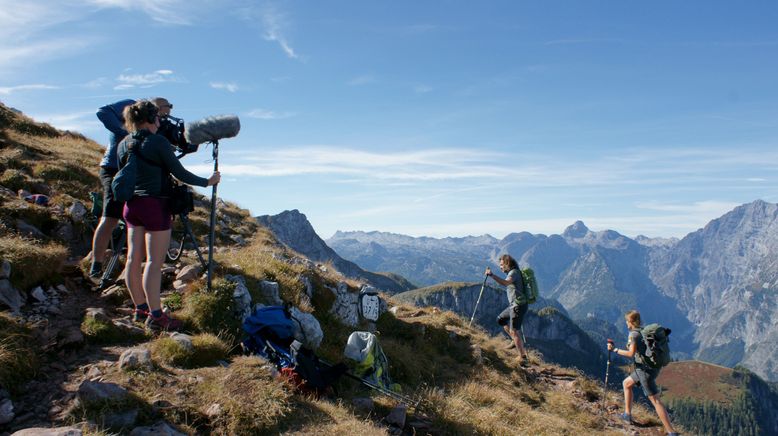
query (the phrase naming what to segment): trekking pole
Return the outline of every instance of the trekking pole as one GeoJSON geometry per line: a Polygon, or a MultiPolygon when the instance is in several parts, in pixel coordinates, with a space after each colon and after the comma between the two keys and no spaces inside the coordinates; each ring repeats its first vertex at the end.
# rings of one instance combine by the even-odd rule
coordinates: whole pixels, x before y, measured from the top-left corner
{"type": "Polygon", "coordinates": [[[474,311],[470,319],[468,326],[469,328],[472,324],[481,298],[487,281],[488,277],[489,276],[485,275],[483,283],[478,296],[476,304],[474,308],[474,311]]]}
{"type": "MultiPolygon", "coordinates": [[[[210,222],[209,245],[208,267],[207,274],[207,291],[212,291],[213,259],[213,255],[215,232],[216,213],[217,193],[217,188],[218,184],[214,184],[212,190],[211,205],[210,222]]],[[[214,172],[218,172],[218,139],[213,142],[213,149],[212,154],[214,161],[214,172]]]]}
{"type": "MultiPolygon", "coordinates": [[[[609,347],[608,354],[606,370],[604,387],[603,398],[603,406],[605,407],[607,403],[607,387],[609,371],[611,363],[611,354],[612,352],[609,347]]],[[[615,342],[611,339],[607,339],[608,344],[612,344],[615,342]]]]}

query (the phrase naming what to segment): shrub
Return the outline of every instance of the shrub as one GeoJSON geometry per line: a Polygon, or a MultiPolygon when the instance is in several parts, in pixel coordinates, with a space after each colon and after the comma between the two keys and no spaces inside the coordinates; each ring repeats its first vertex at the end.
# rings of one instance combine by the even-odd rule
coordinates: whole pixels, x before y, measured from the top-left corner
{"type": "Polygon", "coordinates": [[[240,336],[241,322],[234,314],[234,306],[233,293],[237,284],[223,279],[218,279],[213,282],[213,290],[209,293],[203,286],[186,295],[183,302],[183,309],[180,313],[180,318],[192,326],[196,331],[205,333],[220,334],[229,342],[234,342],[236,338],[240,336]]]}
{"type": "Polygon", "coordinates": [[[14,320],[0,313],[0,388],[4,388],[14,392],[25,382],[35,376],[39,367],[38,352],[33,346],[34,344],[29,330],[20,325],[14,320]]]}
{"type": "Polygon", "coordinates": [[[58,272],[67,256],[67,248],[63,246],[53,242],[43,244],[36,241],[13,235],[2,235],[0,239],[0,257],[9,261],[12,266],[11,281],[17,288],[26,289],[47,279],[55,279],[54,273],[58,272]]]}
{"type": "Polygon", "coordinates": [[[126,334],[111,323],[107,322],[91,317],[86,317],[79,328],[89,342],[95,344],[110,344],[120,342],[126,338],[126,334]]]}

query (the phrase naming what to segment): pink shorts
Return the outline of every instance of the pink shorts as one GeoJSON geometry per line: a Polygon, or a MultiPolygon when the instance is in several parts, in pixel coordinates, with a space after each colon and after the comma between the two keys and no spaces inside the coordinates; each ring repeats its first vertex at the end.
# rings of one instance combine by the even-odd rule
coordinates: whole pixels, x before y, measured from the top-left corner
{"type": "Polygon", "coordinates": [[[126,223],[129,228],[144,227],[146,231],[160,231],[171,229],[172,216],[169,206],[169,202],[167,198],[163,198],[143,196],[135,196],[124,205],[123,213],[123,217],[126,223]]]}

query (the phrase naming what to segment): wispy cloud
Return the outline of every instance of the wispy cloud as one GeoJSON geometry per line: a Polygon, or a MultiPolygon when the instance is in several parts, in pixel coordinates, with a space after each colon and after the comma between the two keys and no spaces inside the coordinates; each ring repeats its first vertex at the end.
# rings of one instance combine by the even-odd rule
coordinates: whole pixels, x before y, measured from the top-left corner
{"type": "MultiPolygon", "coordinates": [[[[267,4],[258,12],[263,28],[263,37],[265,40],[277,43],[288,57],[294,59],[299,59],[299,56],[289,42],[286,35],[289,25],[285,14],[277,10],[274,5],[267,4]]],[[[249,15],[255,15],[255,11],[251,10],[249,15]]]]}
{"type": "Polygon", "coordinates": [[[422,84],[421,84],[414,86],[414,92],[419,94],[423,94],[431,92],[434,88],[430,86],[422,84]]]}
{"type": "Polygon", "coordinates": [[[19,85],[11,87],[0,87],[0,95],[10,95],[10,94],[22,91],[41,90],[48,90],[59,89],[59,87],[50,85],[42,84],[29,84],[25,85],[19,85]]]}
{"type": "Polygon", "coordinates": [[[188,25],[192,24],[194,19],[193,14],[194,8],[192,2],[181,0],[88,0],[91,4],[99,7],[110,8],[118,8],[130,11],[138,11],[147,15],[150,19],[160,23],[172,25],[188,25]]]}
{"type": "Polygon", "coordinates": [[[213,88],[219,90],[225,90],[229,92],[234,93],[238,91],[239,90],[239,86],[235,83],[215,82],[211,82],[210,85],[213,88]]]}
{"type": "Polygon", "coordinates": [[[88,111],[81,111],[64,113],[46,114],[31,114],[34,119],[47,123],[59,129],[64,130],[76,131],[82,133],[100,130],[98,129],[103,127],[95,117],[93,109],[88,111]]]}
{"type": "Polygon", "coordinates": [[[144,88],[151,87],[158,84],[169,82],[174,82],[178,81],[172,70],[162,69],[151,73],[141,74],[121,74],[115,80],[119,83],[113,88],[116,90],[123,90],[138,87],[144,88]]]}
{"type": "Polygon", "coordinates": [[[245,115],[249,117],[262,120],[274,120],[290,118],[297,114],[293,112],[280,112],[261,108],[257,108],[250,111],[245,115]]]}
{"type": "Polygon", "coordinates": [[[547,41],[543,44],[548,46],[557,45],[578,45],[582,44],[605,43],[622,43],[626,42],[625,40],[612,38],[569,38],[567,39],[560,39],[547,41]]]}

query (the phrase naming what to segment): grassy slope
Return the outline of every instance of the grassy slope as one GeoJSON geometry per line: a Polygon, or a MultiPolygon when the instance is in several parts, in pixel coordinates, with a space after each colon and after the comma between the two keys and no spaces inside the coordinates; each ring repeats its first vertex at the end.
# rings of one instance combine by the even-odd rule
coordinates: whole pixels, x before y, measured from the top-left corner
{"type": "Polygon", "coordinates": [[[663,369],[657,383],[663,387],[663,397],[668,401],[683,398],[688,398],[698,400],[711,400],[727,406],[744,390],[741,384],[733,377],[733,369],[698,361],[684,361],[680,362],[673,362],[663,369]]]}
{"type": "MultiPolygon", "coordinates": [[[[514,353],[502,349],[504,342],[488,336],[483,330],[467,328],[467,321],[451,313],[432,309],[419,309],[400,304],[396,314],[384,313],[378,324],[378,335],[391,364],[391,374],[404,388],[404,393],[423,400],[413,418],[430,420],[434,434],[554,434],[619,433],[623,430],[600,409],[599,386],[576,372],[543,363],[527,371],[516,366],[514,353]]],[[[273,377],[258,360],[230,355],[231,366],[194,367],[190,358],[180,368],[169,344],[150,345],[155,351],[155,369],[130,373],[102,364],[102,381],[114,381],[128,388],[133,394],[131,403],[141,408],[141,422],[164,418],[187,431],[224,433],[269,432],[356,434],[385,434],[387,430],[377,422],[394,404],[376,396],[377,408],[372,416],[357,411],[350,406],[350,398],[367,394],[347,379],[339,383],[340,400],[323,400],[294,395],[288,386],[273,377]],[[219,412],[205,413],[213,404],[219,404],[219,412]]],[[[69,206],[75,198],[88,205],[87,192],[98,189],[96,166],[101,153],[100,145],[76,135],[61,132],[19,116],[0,105],[0,184],[11,189],[49,187],[53,205],[69,206]]],[[[328,313],[334,299],[329,289],[344,279],[331,270],[324,273],[277,243],[271,233],[250,222],[248,213],[231,204],[224,208],[243,235],[253,234],[251,245],[219,252],[217,274],[242,273],[254,297],[260,302],[259,281],[269,279],[279,282],[282,298],[315,315],[322,324],[326,336],[319,353],[329,360],[340,361],[344,343],[352,329],[342,325],[328,313]],[[307,296],[301,277],[308,277],[314,288],[312,299],[307,296]]],[[[207,304],[218,304],[219,298],[203,298],[195,286],[184,295],[182,314],[192,333],[220,335],[228,346],[235,343],[222,319],[192,312],[202,307],[227,310],[207,304]]],[[[29,208],[5,196],[0,211],[3,222],[22,216],[28,219],[32,209],[41,221],[55,224],[63,218],[51,209],[29,208]]],[[[118,353],[131,344],[146,346],[147,337],[110,348],[101,348],[103,344],[88,344],[84,354],[96,351],[118,353]]],[[[5,347],[19,330],[11,327],[0,329],[0,355],[13,352],[19,346],[5,347]]],[[[73,410],[67,417],[54,419],[54,424],[77,421],[95,412],[87,407],[73,410]]],[[[648,435],[657,422],[642,408],[636,414],[649,427],[638,431],[648,435]]],[[[7,225],[0,230],[0,239],[18,238],[7,225]]],[[[74,385],[84,378],[83,371],[77,368],[69,377],[74,385]]],[[[57,355],[40,352],[40,359],[56,362],[57,355]]],[[[207,212],[201,208],[192,215],[204,221],[207,212]]],[[[618,402],[617,392],[610,393],[609,403],[618,402]]],[[[50,272],[58,267],[49,263],[43,266],[50,272]]],[[[47,242],[65,248],[54,237],[47,242]]],[[[354,292],[359,284],[347,281],[354,292]]],[[[105,413],[105,404],[96,412],[105,413]]]]}

